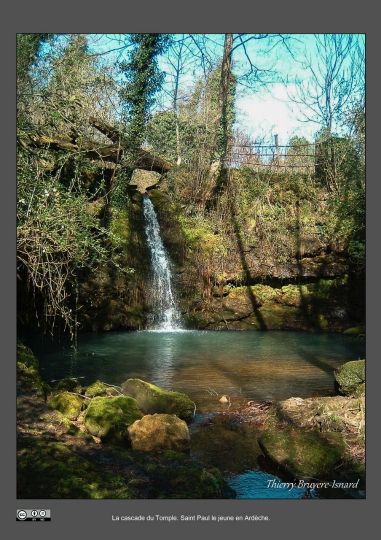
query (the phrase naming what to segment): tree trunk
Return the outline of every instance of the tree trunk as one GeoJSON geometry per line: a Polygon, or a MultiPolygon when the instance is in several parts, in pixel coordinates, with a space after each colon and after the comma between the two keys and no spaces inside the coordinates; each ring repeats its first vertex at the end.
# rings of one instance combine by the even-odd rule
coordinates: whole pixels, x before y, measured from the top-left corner
{"type": "MultiPolygon", "coordinates": [[[[128,149],[128,144],[124,142],[118,129],[98,119],[90,118],[90,124],[115,143],[111,145],[101,145],[95,142],[80,147],[70,139],[57,136],[31,135],[26,139],[20,139],[19,143],[25,146],[31,146],[47,148],[54,150],[64,150],[74,152],[79,152],[88,159],[115,163],[119,163],[123,154],[124,149],[128,149]]],[[[173,166],[170,162],[145,150],[141,149],[136,153],[134,167],[151,171],[157,172],[161,174],[168,172],[173,166]]]]}
{"type": "Polygon", "coordinates": [[[227,180],[227,173],[225,161],[228,153],[229,133],[228,105],[232,79],[232,56],[233,34],[225,34],[224,51],[221,69],[221,74],[219,94],[218,113],[219,132],[216,143],[216,158],[211,165],[209,172],[208,184],[210,188],[206,203],[208,209],[215,206],[219,197],[224,190],[227,180]]]}

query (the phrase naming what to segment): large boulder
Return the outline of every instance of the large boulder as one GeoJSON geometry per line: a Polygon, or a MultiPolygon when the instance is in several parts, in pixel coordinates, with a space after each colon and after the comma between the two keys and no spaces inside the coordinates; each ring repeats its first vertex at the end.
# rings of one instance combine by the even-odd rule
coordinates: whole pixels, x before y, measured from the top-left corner
{"type": "Polygon", "coordinates": [[[94,397],[90,402],[86,411],[84,418],[85,427],[91,434],[104,440],[109,440],[117,442],[123,442],[128,440],[128,427],[134,422],[142,416],[137,403],[135,399],[125,396],[120,396],[116,397],[94,397]]]}
{"type": "Polygon", "coordinates": [[[71,420],[77,419],[83,407],[83,399],[79,396],[66,391],[66,392],[57,393],[50,398],[48,403],[51,408],[57,410],[67,418],[71,420]]]}
{"type": "Polygon", "coordinates": [[[355,361],[351,361],[344,364],[335,372],[335,379],[338,386],[339,392],[345,395],[355,395],[360,394],[364,391],[365,377],[365,360],[357,360],[355,361]]]}
{"type": "Polygon", "coordinates": [[[147,415],[133,423],[128,429],[133,449],[148,452],[154,451],[171,450],[183,452],[189,450],[190,438],[188,427],[186,423],[175,415],[163,414],[155,414],[153,415],[147,415]]]}
{"type": "Polygon", "coordinates": [[[289,428],[277,431],[269,431],[262,435],[258,441],[260,446],[266,457],[282,470],[292,476],[298,478],[310,478],[321,479],[330,478],[341,459],[344,451],[341,434],[337,433],[333,433],[327,434],[323,437],[319,432],[298,430],[298,429],[289,428]]]}
{"type": "Polygon", "coordinates": [[[148,414],[159,413],[175,414],[180,418],[187,421],[191,420],[193,416],[195,408],[194,402],[186,395],[182,393],[165,390],[155,385],[151,384],[139,379],[129,379],[122,384],[122,392],[136,399],[141,410],[148,414]]]}

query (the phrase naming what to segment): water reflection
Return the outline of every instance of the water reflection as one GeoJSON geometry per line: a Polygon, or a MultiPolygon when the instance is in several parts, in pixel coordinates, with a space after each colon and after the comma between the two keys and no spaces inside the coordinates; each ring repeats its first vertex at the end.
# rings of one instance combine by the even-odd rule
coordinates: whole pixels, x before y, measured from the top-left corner
{"type": "Polygon", "coordinates": [[[316,395],[331,395],[335,392],[333,370],[346,361],[364,356],[364,342],[356,338],[339,335],[319,335],[289,332],[201,332],[197,331],[161,332],[144,331],[140,332],[122,332],[83,336],[79,339],[76,357],[70,348],[52,343],[30,343],[40,360],[43,375],[48,380],[71,376],[82,376],[86,385],[98,378],[112,384],[120,384],[129,377],[139,377],[167,388],[186,392],[197,404],[198,410],[215,410],[219,395],[226,394],[233,399],[285,399],[292,396],[306,397],[316,395]]]}

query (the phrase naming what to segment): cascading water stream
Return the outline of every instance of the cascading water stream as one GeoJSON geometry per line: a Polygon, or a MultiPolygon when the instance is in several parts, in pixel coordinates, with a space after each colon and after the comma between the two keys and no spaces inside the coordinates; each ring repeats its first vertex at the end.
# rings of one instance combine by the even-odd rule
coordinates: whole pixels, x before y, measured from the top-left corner
{"type": "Polygon", "coordinates": [[[160,228],[154,207],[149,197],[146,195],[143,199],[143,210],[145,221],[145,233],[150,254],[153,276],[153,290],[154,310],[153,314],[154,324],[154,329],[165,331],[174,331],[180,329],[180,315],[177,308],[172,286],[172,278],[170,262],[162,241],[160,233],[160,228]]]}

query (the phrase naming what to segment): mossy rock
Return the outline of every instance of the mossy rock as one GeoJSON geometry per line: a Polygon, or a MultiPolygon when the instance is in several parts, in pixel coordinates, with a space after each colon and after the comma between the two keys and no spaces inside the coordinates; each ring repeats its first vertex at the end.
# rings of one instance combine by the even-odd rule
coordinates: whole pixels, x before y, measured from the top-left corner
{"type": "Polygon", "coordinates": [[[43,395],[45,386],[42,380],[38,371],[33,366],[28,366],[21,362],[17,362],[17,384],[19,389],[24,392],[34,392],[39,395],[43,395]]]}
{"type": "Polygon", "coordinates": [[[119,396],[117,397],[96,397],[91,400],[86,411],[84,418],[85,427],[91,434],[104,440],[109,440],[115,442],[124,442],[129,440],[128,432],[128,428],[132,423],[141,418],[142,415],[139,409],[137,401],[131,397],[125,396],[119,396]]]}
{"type": "Polygon", "coordinates": [[[35,368],[37,371],[39,368],[39,363],[37,359],[33,353],[31,349],[24,345],[25,344],[18,343],[17,346],[17,361],[25,365],[25,366],[35,368]]]}
{"type": "Polygon", "coordinates": [[[345,395],[353,395],[359,393],[361,393],[364,387],[365,379],[365,360],[357,360],[348,362],[339,367],[335,372],[335,379],[338,385],[339,392],[345,395]]]}
{"type": "Polygon", "coordinates": [[[351,327],[344,330],[343,334],[351,336],[361,336],[365,335],[365,327],[363,326],[354,326],[356,327],[351,327]]]}
{"type": "Polygon", "coordinates": [[[67,418],[71,420],[77,419],[83,407],[83,399],[79,396],[69,393],[71,392],[63,392],[55,394],[49,399],[48,403],[51,408],[57,410],[67,418]]]}
{"type": "Polygon", "coordinates": [[[320,433],[313,431],[305,431],[290,428],[279,431],[269,431],[263,434],[259,439],[259,444],[265,455],[269,459],[282,470],[296,478],[309,478],[322,479],[329,478],[334,472],[335,468],[342,458],[344,454],[344,450],[342,436],[338,433],[327,434],[323,437],[320,433]]]}
{"type": "Polygon", "coordinates": [[[135,421],[128,429],[132,447],[135,450],[147,452],[154,452],[166,450],[172,450],[178,452],[185,452],[189,451],[190,441],[189,431],[186,422],[175,415],[165,414],[144,415],[140,420],[135,421]]]}
{"type": "Polygon", "coordinates": [[[29,348],[21,344],[17,344],[17,382],[18,390],[24,392],[31,392],[41,396],[45,395],[49,389],[48,385],[42,381],[39,371],[39,364],[37,359],[29,348]]]}
{"type": "Polygon", "coordinates": [[[84,458],[79,456],[73,452],[62,443],[54,441],[46,441],[30,438],[20,441],[18,448],[18,497],[24,499],[126,499],[131,498],[130,492],[122,477],[101,470],[84,458]]]}
{"type": "Polygon", "coordinates": [[[123,393],[135,398],[141,410],[148,414],[161,413],[174,414],[183,420],[190,421],[193,417],[195,406],[193,401],[185,394],[179,392],[169,391],[139,379],[129,379],[122,384],[122,389],[123,393]]]}
{"type": "Polygon", "coordinates": [[[99,396],[106,396],[108,393],[108,387],[102,381],[98,380],[93,383],[87,387],[85,394],[86,396],[91,398],[99,396]]]}

